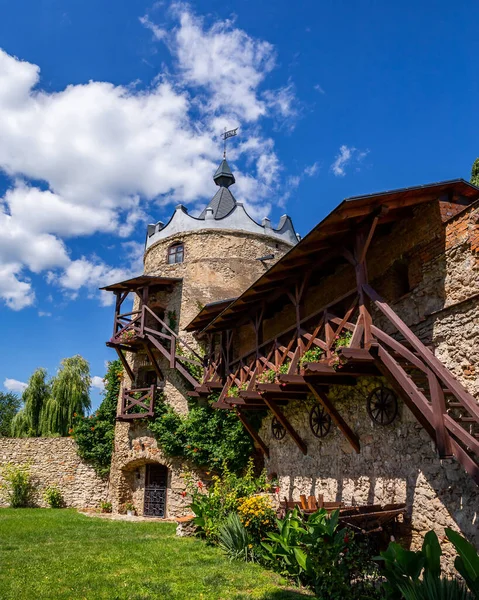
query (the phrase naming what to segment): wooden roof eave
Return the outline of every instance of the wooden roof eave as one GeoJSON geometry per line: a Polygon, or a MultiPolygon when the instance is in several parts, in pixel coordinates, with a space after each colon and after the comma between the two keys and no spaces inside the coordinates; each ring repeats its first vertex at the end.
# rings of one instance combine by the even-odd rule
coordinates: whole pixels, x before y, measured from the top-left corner
{"type": "Polygon", "coordinates": [[[395,220],[403,209],[443,198],[448,200],[458,196],[475,201],[479,196],[479,189],[461,179],[448,181],[347,199],[342,202],[266,273],[260,278],[203,329],[202,333],[222,330],[227,323],[224,318],[228,315],[235,315],[239,312],[243,312],[241,308],[247,298],[252,298],[247,307],[252,307],[259,287],[262,293],[273,289],[288,276],[293,277],[298,270],[307,268],[311,261],[306,259],[305,254],[318,252],[324,256],[322,266],[335,257],[335,252],[340,238],[350,234],[358,226],[362,225],[365,218],[379,213],[378,226],[395,220]],[[270,282],[274,283],[273,288],[268,287],[270,282]],[[347,226],[347,221],[352,221],[347,226]],[[288,269],[284,266],[290,265],[288,269]]]}

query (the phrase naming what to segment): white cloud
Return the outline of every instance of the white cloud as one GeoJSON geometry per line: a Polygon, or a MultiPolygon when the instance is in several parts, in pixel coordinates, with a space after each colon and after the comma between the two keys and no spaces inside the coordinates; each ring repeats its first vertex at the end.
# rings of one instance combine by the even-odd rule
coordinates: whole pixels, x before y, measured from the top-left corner
{"type": "Polygon", "coordinates": [[[51,317],[52,315],[52,313],[51,312],[43,311],[39,310],[38,312],[38,316],[41,317],[51,317]]]}
{"type": "Polygon", "coordinates": [[[95,388],[101,391],[103,391],[105,387],[105,384],[103,378],[99,376],[93,376],[91,380],[91,387],[95,388]]]}
{"type": "Polygon", "coordinates": [[[10,391],[21,394],[27,388],[27,384],[23,382],[14,379],[8,378],[6,378],[3,383],[4,388],[10,391]]]}
{"type": "Polygon", "coordinates": [[[370,150],[361,151],[353,147],[349,147],[346,145],[341,145],[339,151],[339,152],[331,166],[331,170],[335,176],[342,177],[346,175],[346,167],[351,165],[353,162],[356,166],[356,171],[360,171],[360,162],[366,157],[370,150]]]}
{"type": "Polygon", "coordinates": [[[304,174],[309,177],[315,176],[318,172],[320,167],[319,162],[316,162],[311,165],[304,168],[304,174]]]}
{"type": "Polygon", "coordinates": [[[215,193],[211,178],[220,157],[218,135],[225,125],[233,127],[242,124],[242,141],[230,150],[232,160],[248,157],[247,171],[235,170],[235,196],[246,204],[254,217],[261,218],[269,211],[276,196],[282,169],[271,139],[263,136],[259,122],[261,118],[292,117],[298,112],[293,85],[289,83],[278,90],[268,89],[264,82],[275,66],[275,49],[267,41],[255,39],[229,21],[219,21],[209,27],[185,5],[175,4],[172,13],[177,25],[167,28],[155,24],[148,15],[141,19],[142,24],[153,32],[155,38],[166,42],[176,62],[176,74],[159,73],[151,85],[142,89],[136,84],[121,86],[96,81],[70,86],[56,92],[41,90],[40,67],[0,51],[0,168],[11,180],[11,186],[0,200],[0,297],[11,308],[17,310],[35,303],[35,293],[28,274],[47,272],[46,282],[60,285],[73,299],[82,287],[93,288],[141,269],[137,262],[124,268],[113,268],[97,257],[75,258],[63,240],[103,232],[126,238],[136,231],[155,207],[180,202],[201,204],[215,193]]]}

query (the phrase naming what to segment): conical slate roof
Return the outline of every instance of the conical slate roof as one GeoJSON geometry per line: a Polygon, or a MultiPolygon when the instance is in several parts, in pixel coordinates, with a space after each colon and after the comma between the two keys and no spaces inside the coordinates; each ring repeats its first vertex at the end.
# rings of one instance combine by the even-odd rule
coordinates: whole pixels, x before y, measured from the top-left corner
{"type": "Polygon", "coordinates": [[[207,213],[207,209],[211,208],[213,211],[212,217],[215,219],[221,219],[230,213],[237,205],[234,197],[229,190],[229,186],[235,183],[235,178],[225,158],[223,160],[213,178],[216,184],[220,188],[216,193],[208,205],[199,216],[200,219],[205,219],[207,213]]]}
{"type": "Polygon", "coordinates": [[[221,219],[230,213],[236,206],[236,201],[230,190],[226,187],[220,187],[208,205],[198,217],[203,220],[206,216],[206,212],[207,208],[213,208],[213,219],[221,219]]]}

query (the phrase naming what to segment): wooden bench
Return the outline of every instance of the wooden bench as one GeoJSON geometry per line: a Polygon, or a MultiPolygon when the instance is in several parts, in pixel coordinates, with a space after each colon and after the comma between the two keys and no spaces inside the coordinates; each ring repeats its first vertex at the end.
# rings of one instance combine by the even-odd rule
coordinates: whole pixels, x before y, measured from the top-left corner
{"type": "Polygon", "coordinates": [[[403,503],[398,503],[382,505],[377,504],[371,505],[362,505],[346,506],[344,502],[325,502],[322,494],[320,494],[317,499],[312,495],[307,498],[305,495],[300,495],[300,501],[292,501],[285,498],[280,504],[280,509],[284,515],[290,509],[299,508],[305,516],[315,513],[318,509],[324,509],[329,513],[339,509],[339,522],[364,534],[369,534],[383,531],[384,525],[396,520],[398,516],[406,513],[406,505],[403,503]]]}

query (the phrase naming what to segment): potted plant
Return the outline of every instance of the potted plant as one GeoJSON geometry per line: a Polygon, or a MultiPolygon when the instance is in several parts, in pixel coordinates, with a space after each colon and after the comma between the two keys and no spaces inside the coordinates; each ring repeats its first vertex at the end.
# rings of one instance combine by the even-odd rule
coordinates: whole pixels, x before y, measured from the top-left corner
{"type": "Polygon", "coordinates": [[[126,514],[130,517],[135,515],[136,510],[134,504],[131,502],[126,502],[125,505],[126,514]]]}

